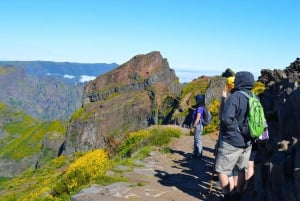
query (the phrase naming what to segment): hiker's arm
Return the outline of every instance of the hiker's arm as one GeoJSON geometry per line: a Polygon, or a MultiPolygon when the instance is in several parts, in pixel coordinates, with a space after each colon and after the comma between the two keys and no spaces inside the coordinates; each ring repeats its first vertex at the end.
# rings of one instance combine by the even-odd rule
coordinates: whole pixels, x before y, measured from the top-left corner
{"type": "Polygon", "coordinates": [[[193,127],[196,127],[199,122],[201,117],[201,113],[197,112],[196,118],[194,122],[193,123],[193,127]]]}
{"type": "Polygon", "coordinates": [[[235,101],[233,96],[229,96],[225,103],[224,104],[224,108],[221,114],[221,129],[227,128],[231,126],[234,121],[236,121],[235,115],[236,111],[236,101],[235,101]]]}
{"type": "Polygon", "coordinates": [[[221,102],[219,112],[219,119],[221,119],[221,116],[224,109],[225,97],[222,96],[221,98],[221,102]]]}
{"type": "Polygon", "coordinates": [[[223,111],[224,107],[224,104],[227,97],[230,92],[230,91],[227,86],[228,85],[225,85],[223,90],[222,91],[221,102],[219,110],[219,118],[221,121],[221,115],[223,111]]]}

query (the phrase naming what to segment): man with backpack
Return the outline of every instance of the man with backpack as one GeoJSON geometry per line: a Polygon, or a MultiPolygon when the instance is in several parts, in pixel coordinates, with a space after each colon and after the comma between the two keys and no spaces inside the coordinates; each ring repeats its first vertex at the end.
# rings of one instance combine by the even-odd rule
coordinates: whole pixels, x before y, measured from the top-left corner
{"type": "Polygon", "coordinates": [[[207,108],[205,106],[205,95],[203,94],[199,94],[195,96],[196,102],[196,108],[193,113],[192,131],[194,135],[194,143],[193,158],[196,159],[201,160],[202,158],[202,148],[203,150],[202,140],[203,126],[208,125],[211,119],[211,115],[207,108]]]}
{"type": "Polygon", "coordinates": [[[248,98],[243,94],[238,92],[242,91],[250,95],[254,82],[254,77],[252,73],[244,71],[235,73],[234,87],[231,91],[231,95],[226,100],[220,117],[220,139],[216,157],[215,170],[218,174],[219,180],[224,196],[224,200],[240,200],[239,195],[243,186],[245,177],[243,172],[247,166],[250,157],[252,140],[251,136],[241,131],[247,121],[248,109],[248,98]],[[232,179],[233,168],[238,168],[239,171],[237,189],[234,189],[234,182],[232,179]]]}

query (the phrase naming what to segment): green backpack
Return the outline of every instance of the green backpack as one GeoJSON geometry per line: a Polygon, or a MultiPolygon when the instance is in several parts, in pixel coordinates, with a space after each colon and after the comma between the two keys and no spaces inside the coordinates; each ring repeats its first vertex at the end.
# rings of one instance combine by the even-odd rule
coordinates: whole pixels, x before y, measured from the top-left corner
{"type": "Polygon", "coordinates": [[[246,93],[247,92],[241,91],[237,91],[239,92],[248,98],[248,107],[249,107],[248,111],[248,115],[247,119],[249,132],[252,138],[259,138],[263,133],[266,125],[266,121],[263,108],[260,101],[256,95],[252,92],[251,91],[251,96],[246,93]]]}

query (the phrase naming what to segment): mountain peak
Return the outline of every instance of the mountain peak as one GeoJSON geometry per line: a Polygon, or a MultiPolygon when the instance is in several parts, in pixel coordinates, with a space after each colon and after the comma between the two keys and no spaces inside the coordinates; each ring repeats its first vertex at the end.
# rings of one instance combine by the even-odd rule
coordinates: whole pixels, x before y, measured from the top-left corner
{"type": "MultiPolygon", "coordinates": [[[[153,124],[165,121],[168,113],[163,111],[166,106],[164,101],[168,95],[177,96],[181,90],[178,79],[175,74],[174,70],[170,69],[167,60],[163,58],[159,52],[151,52],[144,55],[137,55],[125,63],[113,70],[98,77],[86,85],[84,91],[84,103],[82,108],[72,117],[70,125],[67,132],[66,149],[67,154],[74,152],[76,150],[84,150],[102,147],[106,147],[111,140],[114,141],[122,140],[127,132],[141,129],[153,124]]],[[[166,104],[172,104],[169,100],[166,104]]]]}

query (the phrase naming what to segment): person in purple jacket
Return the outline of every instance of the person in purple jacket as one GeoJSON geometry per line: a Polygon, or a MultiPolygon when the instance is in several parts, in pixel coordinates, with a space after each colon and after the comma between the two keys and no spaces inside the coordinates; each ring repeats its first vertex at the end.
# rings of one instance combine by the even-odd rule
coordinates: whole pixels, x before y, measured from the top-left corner
{"type": "Polygon", "coordinates": [[[221,115],[220,124],[220,137],[215,166],[215,170],[218,174],[219,180],[224,196],[224,200],[239,200],[240,193],[239,190],[243,188],[245,177],[243,174],[238,174],[238,181],[236,190],[232,178],[233,169],[237,167],[239,173],[243,173],[248,164],[251,151],[252,143],[251,138],[247,135],[241,132],[241,128],[245,123],[248,110],[248,101],[247,97],[236,91],[244,91],[250,95],[250,91],[253,87],[254,81],[254,77],[252,73],[244,71],[235,73],[234,87],[231,91],[231,93],[225,102],[221,115]]]}
{"type": "Polygon", "coordinates": [[[201,120],[202,116],[203,118],[205,100],[205,96],[201,94],[199,94],[195,96],[196,102],[196,108],[193,113],[193,118],[192,127],[194,131],[194,141],[193,158],[196,159],[201,160],[202,158],[202,148],[203,150],[202,140],[203,126],[201,120]]]}

